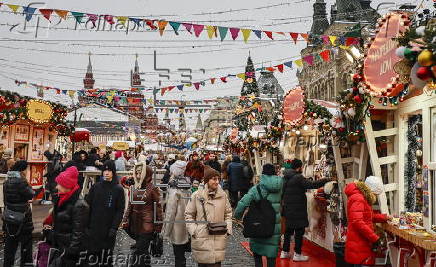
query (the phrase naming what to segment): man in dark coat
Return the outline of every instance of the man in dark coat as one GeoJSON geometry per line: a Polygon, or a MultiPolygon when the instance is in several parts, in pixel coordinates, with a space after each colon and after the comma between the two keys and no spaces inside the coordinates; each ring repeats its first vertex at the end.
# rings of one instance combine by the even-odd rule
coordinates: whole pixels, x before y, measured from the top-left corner
{"type": "Polygon", "coordinates": [[[75,152],[72,157],[72,160],[69,161],[65,164],[64,169],[66,169],[72,166],[74,166],[78,169],[79,173],[78,181],[80,188],[83,188],[84,177],[83,174],[80,173],[80,171],[84,171],[86,170],[86,166],[88,159],[88,155],[85,150],[80,150],[82,151],[75,152]]]}
{"type": "Polygon", "coordinates": [[[323,179],[315,181],[311,181],[305,178],[302,174],[302,169],[303,165],[301,160],[297,159],[294,159],[291,164],[291,169],[286,169],[284,173],[284,178],[285,180],[283,190],[283,198],[282,202],[283,208],[283,215],[286,220],[286,229],[282,253],[281,254],[281,258],[290,258],[290,241],[291,237],[295,232],[295,253],[293,257],[293,261],[307,261],[308,257],[301,254],[302,244],[305,227],[309,226],[307,210],[307,204],[306,189],[316,189],[322,187],[326,183],[330,181],[329,179],[323,179]]]}
{"type": "Polygon", "coordinates": [[[97,183],[91,188],[89,193],[86,197],[86,201],[90,207],[90,214],[88,234],[88,251],[93,258],[89,257],[90,261],[95,262],[95,259],[98,259],[99,266],[113,266],[113,260],[112,256],[115,244],[117,230],[121,223],[123,217],[125,206],[125,196],[123,187],[119,183],[117,177],[115,163],[112,161],[106,161],[103,166],[103,181],[97,183]]]}
{"type": "Polygon", "coordinates": [[[52,203],[49,199],[51,195],[53,200],[54,196],[55,192],[56,194],[56,185],[55,178],[59,175],[62,170],[63,172],[62,160],[62,156],[58,151],[54,150],[53,154],[48,150],[44,152],[44,156],[46,157],[49,162],[47,165],[47,171],[44,177],[46,177],[45,189],[44,194],[44,198],[45,199],[41,200],[41,204],[52,204],[52,203]]]}
{"type": "Polygon", "coordinates": [[[248,191],[250,187],[250,180],[245,176],[244,171],[244,165],[240,162],[240,156],[234,155],[231,163],[227,166],[228,180],[229,191],[230,197],[230,201],[233,208],[237,206],[238,202],[248,191]]]}
{"type": "Polygon", "coordinates": [[[218,159],[214,153],[210,153],[209,155],[209,159],[205,162],[205,165],[209,165],[210,167],[214,169],[220,173],[221,173],[221,165],[218,160],[218,159]]]}
{"type": "Polygon", "coordinates": [[[15,212],[25,213],[24,221],[22,222],[21,226],[5,222],[3,224],[3,229],[5,233],[4,264],[3,266],[8,267],[14,266],[15,256],[18,246],[21,242],[21,261],[20,266],[25,266],[32,263],[32,232],[34,228],[32,218],[32,212],[30,208],[29,200],[33,199],[34,192],[25,177],[28,163],[25,161],[17,161],[7,174],[7,178],[3,186],[3,193],[5,208],[15,212]]]}

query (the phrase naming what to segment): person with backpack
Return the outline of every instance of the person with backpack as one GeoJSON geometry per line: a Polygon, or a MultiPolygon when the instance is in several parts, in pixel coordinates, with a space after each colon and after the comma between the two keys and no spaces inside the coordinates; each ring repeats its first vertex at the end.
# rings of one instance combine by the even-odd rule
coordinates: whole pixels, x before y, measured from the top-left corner
{"type": "Polygon", "coordinates": [[[293,261],[308,261],[309,257],[302,254],[302,250],[303,238],[305,230],[305,227],[309,226],[307,207],[306,189],[316,189],[321,187],[328,182],[332,180],[328,179],[322,179],[314,181],[305,178],[302,174],[303,165],[302,161],[298,159],[294,159],[291,163],[291,168],[284,171],[284,177],[285,183],[283,187],[283,197],[282,201],[283,215],[286,221],[286,228],[284,238],[283,246],[280,258],[291,258],[290,249],[291,236],[295,234],[295,252],[293,256],[293,261]]]}
{"type": "MultiPolygon", "coordinates": [[[[88,231],[88,253],[98,259],[99,266],[113,266],[113,260],[112,256],[115,245],[117,231],[122,221],[125,207],[125,195],[123,187],[119,184],[116,171],[115,163],[110,160],[104,163],[102,170],[103,181],[98,182],[92,186],[88,194],[85,198],[90,208],[90,213],[88,231]]],[[[90,262],[96,262],[90,258],[90,262]]]]}
{"type": "Polygon", "coordinates": [[[241,219],[246,209],[250,208],[244,219],[244,236],[250,237],[250,249],[253,253],[255,262],[255,267],[263,267],[262,256],[267,256],[267,267],[274,267],[276,259],[279,249],[279,245],[281,233],[280,212],[280,206],[283,183],[283,179],[276,175],[275,167],[271,164],[265,164],[263,167],[260,183],[250,189],[246,195],[240,200],[234,214],[235,219],[241,219]]]}
{"type": "Polygon", "coordinates": [[[14,266],[15,256],[19,244],[21,244],[21,259],[20,266],[23,267],[32,264],[32,232],[34,228],[32,218],[32,211],[30,207],[29,201],[33,199],[34,193],[31,186],[26,179],[26,171],[29,164],[23,160],[16,162],[9,172],[8,170],[6,181],[3,186],[3,194],[5,207],[3,211],[3,230],[5,233],[4,262],[4,267],[10,267],[14,266]],[[21,220],[17,218],[21,216],[21,220]]]}
{"type": "Polygon", "coordinates": [[[238,202],[248,191],[250,187],[250,180],[245,176],[244,171],[244,166],[241,162],[239,155],[234,155],[231,163],[227,166],[228,180],[228,187],[231,203],[233,208],[237,206],[238,202]]]}
{"type": "Polygon", "coordinates": [[[166,200],[165,221],[163,228],[163,236],[172,243],[175,260],[175,267],[186,267],[186,263],[185,252],[188,252],[190,248],[190,242],[188,233],[186,227],[186,223],[184,223],[184,216],[188,200],[185,198],[190,195],[190,189],[191,185],[189,177],[185,177],[184,174],[187,162],[178,160],[171,165],[170,170],[171,175],[168,184],[169,187],[166,200]]]}
{"type": "Polygon", "coordinates": [[[232,210],[226,194],[219,185],[220,179],[220,173],[208,166],[204,168],[204,188],[199,189],[191,195],[191,198],[186,208],[185,214],[186,226],[191,238],[192,255],[199,267],[220,267],[225,258],[225,254],[227,243],[227,236],[232,234],[232,210]],[[200,223],[206,221],[208,223],[200,223]]]}

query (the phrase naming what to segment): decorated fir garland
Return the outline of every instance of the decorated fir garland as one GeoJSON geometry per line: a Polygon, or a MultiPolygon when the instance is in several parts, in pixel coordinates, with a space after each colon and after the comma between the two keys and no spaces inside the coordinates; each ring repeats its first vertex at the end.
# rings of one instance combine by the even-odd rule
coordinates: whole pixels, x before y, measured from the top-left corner
{"type": "MultiPolygon", "coordinates": [[[[5,125],[9,125],[13,124],[19,120],[28,120],[27,107],[27,102],[33,98],[22,96],[16,93],[8,91],[0,90],[0,124],[5,125]]],[[[72,127],[66,123],[67,110],[66,107],[60,104],[49,102],[44,102],[50,105],[53,111],[50,120],[46,125],[58,131],[58,135],[65,136],[72,134],[72,127]]]]}

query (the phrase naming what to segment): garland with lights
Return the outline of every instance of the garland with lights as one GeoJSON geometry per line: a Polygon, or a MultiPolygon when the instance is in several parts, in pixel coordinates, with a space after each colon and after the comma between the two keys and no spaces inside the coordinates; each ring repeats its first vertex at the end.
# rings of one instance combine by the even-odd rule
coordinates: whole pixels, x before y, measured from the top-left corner
{"type": "MultiPolygon", "coordinates": [[[[11,125],[15,123],[19,120],[28,120],[27,107],[27,102],[33,98],[22,96],[16,93],[8,91],[0,90],[0,124],[5,125],[11,125]]],[[[56,130],[60,136],[68,136],[72,133],[73,129],[66,121],[67,112],[67,108],[63,105],[50,102],[44,101],[46,104],[50,105],[53,111],[49,122],[41,124],[56,130]]]]}

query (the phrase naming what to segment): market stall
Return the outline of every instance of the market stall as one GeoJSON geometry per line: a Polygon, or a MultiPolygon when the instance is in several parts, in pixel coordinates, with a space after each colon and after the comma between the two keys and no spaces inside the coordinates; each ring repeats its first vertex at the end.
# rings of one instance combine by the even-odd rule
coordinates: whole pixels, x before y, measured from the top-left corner
{"type": "Polygon", "coordinates": [[[13,157],[17,160],[27,160],[30,167],[26,177],[34,188],[40,188],[43,184],[43,176],[45,167],[47,162],[44,156],[44,151],[54,148],[57,135],[69,135],[71,132],[71,127],[66,124],[65,118],[67,114],[66,107],[62,105],[46,101],[21,96],[18,94],[7,91],[0,91],[0,121],[1,125],[0,134],[0,152],[8,148],[13,150],[13,157]]]}

